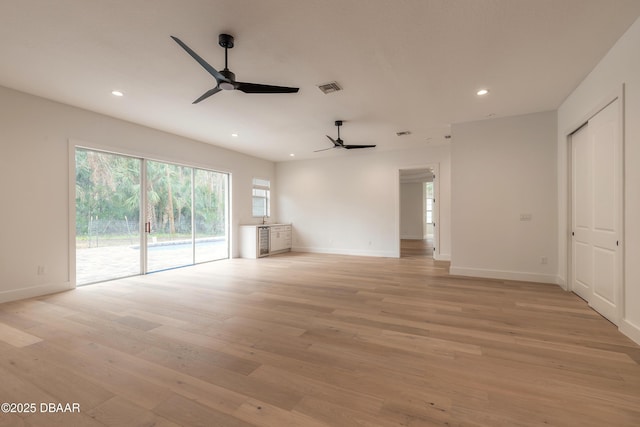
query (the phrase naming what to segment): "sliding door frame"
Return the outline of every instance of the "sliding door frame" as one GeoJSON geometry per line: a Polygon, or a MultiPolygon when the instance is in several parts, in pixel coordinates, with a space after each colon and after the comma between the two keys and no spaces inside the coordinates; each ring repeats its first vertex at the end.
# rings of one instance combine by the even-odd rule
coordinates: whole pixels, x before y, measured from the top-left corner
{"type": "MultiPolygon", "coordinates": [[[[147,191],[145,187],[147,167],[147,161],[151,161],[167,163],[174,165],[192,168],[192,179],[196,169],[198,169],[227,175],[226,184],[225,205],[226,210],[225,233],[227,240],[227,259],[232,259],[233,239],[231,223],[232,219],[232,172],[196,162],[177,161],[168,157],[156,156],[124,148],[88,142],[69,138],[68,143],[68,196],[69,200],[68,209],[68,275],[71,290],[77,287],[76,262],[76,168],[75,160],[76,149],[83,149],[136,158],[141,160],[141,183],[139,227],[140,231],[140,275],[148,274],[146,234],[143,230],[146,218],[147,191]]],[[[192,183],[192,197],[195,190],[192,183]]],[[[193,265],[196,265],[194,252],[193,265]]],[[[192,215],[192,224],[196,216],[192,215]]],[[[192,206],[193,212],[196,206],[192,206]]],[[[193,248],[195,252],[195,243],[193,248]]]]}
{"type": "Polygon", "coordinates": [[[565,282],[559,285],[565,290],[573,292],[573,283],[574,279],[573,264],[574,255],[572,246],[573,212],[572,194],[573,171],[572,138],[573,134],[586,124],[601,111],[614,101],[618,100],[618,128],[619,142],[618,163],[620,167],[617,172],[618,192],[617,221],[619,225],[619,252],[617,259],[616,268],[620,277],[616,292],[618,306],[613,319],[608,319],[618,326],[622,325],[625,315],[625,289],[626,285],[625,270],[625,219],[624,215],[625,195],[624,149],[625,145],[624,124],[625,117],[624,103],[625,99],[624,95],[625,87],[623,83],[619,88],[612,91],[596,104],[583,116],[571,126],[563,131],[564,143],[562,148],[564,156],[560,161],[565,163],[565,174],[560,175],[562,179],[560,189],[564,188],[564,200],[559,200],[564,206],[563,212],[560,213],[559,223],[561,227],[559,234],[560,240],[560,254],[564,256],[565,282]]]}

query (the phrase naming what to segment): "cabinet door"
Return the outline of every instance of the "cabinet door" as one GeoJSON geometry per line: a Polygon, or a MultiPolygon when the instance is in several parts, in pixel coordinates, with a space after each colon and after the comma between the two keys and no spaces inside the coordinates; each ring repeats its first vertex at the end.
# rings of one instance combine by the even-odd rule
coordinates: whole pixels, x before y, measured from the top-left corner
{"type": "Polygon", "coordinates": [[[280,227],[271,227],[270,244],[270,251],[273,252],[279,251],[283,249],[282,245],[283,243],[282,234],[279,230],[280,227]]]}
{"type": "Polygon", "coordinates": [[[283,244],[284,248],[289,249],[293,248],[292,247],[292,227],[290,226],[286,226],[283,235],[284,235],[283,240],[283,244]]]}

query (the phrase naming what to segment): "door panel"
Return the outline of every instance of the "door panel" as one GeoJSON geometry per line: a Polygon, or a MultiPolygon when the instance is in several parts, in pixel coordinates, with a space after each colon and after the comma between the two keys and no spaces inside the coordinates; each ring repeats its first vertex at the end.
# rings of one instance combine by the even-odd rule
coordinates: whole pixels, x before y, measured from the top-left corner
{"type": "Polygon", "coordinates": [[[198,263],[226,258],[229,256],[229,249],[227,220],[228,216],[227,211],[228,203],[227,199],[228,191],[228,175],[211,171],[196,169],[194,173],[194,184],[195,206],[194,213],[195,241],[195,262],[198,263]]]}
{"type": "Polygon", "coordinates": [[[601,248],[595,247],[594,250],[594,273],[595,275],[593,283],[594,287],[594,296],[602,299],[608,304],[615,304],[615,300],[614,283],[616,275],[615,270],[615,251],[606,250],[601,248]]]}
{"type": "Polygon", "coordinates": [[[192,178],[192,168],[154,161],[146,161],[147,181],[147,210],[146,214],[147,222],[147,272],[151,272],[189,265],[193,264],[193,242],[191,214],[192,194],[191,186],[192,178]]]}
{"type": "Polygon", "coordinates": [[[594,277],[592,306],[610,320],[616,323],[618,315],[618,289],[621,285],[620,281],[621,275],[618,269],[618,232],[621,226],[618,222],[621,188],[619,157],[621,143],[618,133],[618,101],[615,101],[589,121],[590,132],[592,136],[594,155],[593,163],[594,167],[594,193],[593,210],[594,214],[593,235],[594,257],[594,277]]]}
{"type": "Polygon", "coordinates": [[[576,132],[572,137],[572,271],[573,277],[572,290],[580,296],[588,301],[591,306],[614,323],[618,321],[619,290],[621,286],[620,259],[618,244],[618,234],[621,227],[620,218],[621,173],[620,162],[621,139],[618,130],[618,101],[616,100],[589,120],[588,124],[576,132]]]}
{"type": "Polygon", "coordinates": [[[617,153],[613,143],[616,137],[615,133],[615,124],[610,121],[602,121],[610,118],[610,111],[606,109],[589,122],[593,135],[594,163],[594,197],[597,202],[594,207],[594,229],[603,231],[614,232],[616,224],[616,210],[611,208],[616,204],[616,171],[617,167],[616,162],[617,153]]]}
{"type": "Polygon", "coordinates": [[[75,152],[76,190],[76,284],[81,285],[141,274],[140,253],[140,201],[141,159],[109,153],[85,149],[77,147],[75,152]]]}
{"type": "Polygon", "coordinates": [[[588,302],[591,298],[592,288],[592,254],[590,240],[591,230],[592,206],[591,171],[591,144],[587,125],[576,132],[572,137],[573,178],[572,183],[573,208],[572,210],[573,224],[572,228],[573,278],[572,290],[588,302]]]}
{"type": "Polygon", "coordinates": [[[591,293],[592,279],[592,271],[591,266],[592,264],[591,249],[589,245],[579,242],[574,242],[573,250],[574,258],[574,276],[573,291],[585,300],[589,301],[591,293]]]}

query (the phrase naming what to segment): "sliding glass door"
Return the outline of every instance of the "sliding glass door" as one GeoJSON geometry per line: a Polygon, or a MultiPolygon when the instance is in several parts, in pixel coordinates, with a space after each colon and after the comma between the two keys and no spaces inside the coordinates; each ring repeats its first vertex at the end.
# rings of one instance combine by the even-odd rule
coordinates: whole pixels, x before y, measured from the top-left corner
{"type": "Polygon", "coordinates": [[[229,254],[228,227],[228,174],[199,169],[194,169],[194,196],[195,204],[194,215],[195,259],[196,263],[228,258],[229,254]]]}
{"type": "Polygon", "coordinates": [[[78,148],[75,153],[76,173],[76,283],[81,284],[91,283],[140,274],[141,270],[140,242],[141,238],[140,223],[141,159],[78,148]]]}
{"type": "Polygon", "coordinates": [[[192,168],[153,161],[146,161],[146,190],[147,272],[151,272],[189,265],[193,264],[192,192],[192,168]]]}
{"type": "Polygon", "coordinates": [[[229,257],[228,220],[228,174],[184,166],[77,148],[76,153],[76,281],[79,285],[190,265],[229,257]]]}

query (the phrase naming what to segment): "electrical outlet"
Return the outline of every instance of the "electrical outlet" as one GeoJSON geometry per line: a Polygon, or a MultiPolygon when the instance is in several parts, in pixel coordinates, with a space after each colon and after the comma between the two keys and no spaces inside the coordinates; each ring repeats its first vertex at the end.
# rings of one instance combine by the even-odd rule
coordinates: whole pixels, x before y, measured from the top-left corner
{"type": "Polygon", "coordinates": [[[528,213],[523,213],[521,214],[520,215],[520,221],[531,221],[532,219],[532,214],[528,213]]]}
{"type": "Polygon", "coordinates": [[[37,275],[39,275],[40,276],[45,274],[46,273],[46,269],[45,266],[41,265],[38,265],[37,268],[37,275]]]}
{"type": "Polygon", "coordinates": [[[541,264],[546,265],[548,262],[548,258],[546,256],[542,256],[540,262],[541,264]]]}

